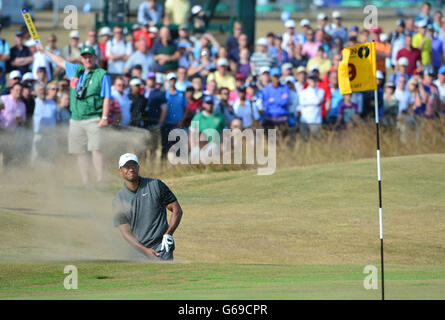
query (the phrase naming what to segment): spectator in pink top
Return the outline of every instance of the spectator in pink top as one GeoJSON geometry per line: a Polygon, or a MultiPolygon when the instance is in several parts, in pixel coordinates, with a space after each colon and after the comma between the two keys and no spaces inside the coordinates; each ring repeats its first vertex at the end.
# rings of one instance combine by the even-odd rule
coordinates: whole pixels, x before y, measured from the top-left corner
{"type": "Polygon", "coordinates": [[[24,102],[20,99],[22,87],[21,83],[16,83],[11,87],[10,94],[1,96],[0,115],[0,128],[7,131],[15,131],[18,125],[23,124],[26,119],[26,108],[24,102]]]}
{"type": "Polygon", "coordinates": [[[316,57],[318,48],[322,45],[322,43],[318,41],[315,40],[314,31],[310,29],[306,34],[308,41],[303,44],[302,49],[302,54],[307,56],[309,60],[310,59],[316,57]]]}

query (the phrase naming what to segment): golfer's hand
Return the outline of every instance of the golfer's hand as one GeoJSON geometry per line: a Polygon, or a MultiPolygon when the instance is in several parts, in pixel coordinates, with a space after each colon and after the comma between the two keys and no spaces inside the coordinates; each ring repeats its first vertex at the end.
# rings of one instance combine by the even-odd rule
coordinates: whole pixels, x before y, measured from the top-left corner
{"type": "Polygon", "coordinates": [[[155,250],[150,248],[146,248],[144,252],[147,257],[152,258],[156,258],[160,255],[155,250]]]}
{"type": "Polygon", "coordinates": [[[170,247],[174,244],[174,240],[172,236],[168,234],[164,234],[161,246],[161,251],[165,249],[166,252],[168,253],[170,249],[170,247]]]}
{"type": "Polygon", "coordinates": [[[98,122],[98,127],[107,127],[108,125],[108,120],[100,119],[99,124],[98,122]]]}

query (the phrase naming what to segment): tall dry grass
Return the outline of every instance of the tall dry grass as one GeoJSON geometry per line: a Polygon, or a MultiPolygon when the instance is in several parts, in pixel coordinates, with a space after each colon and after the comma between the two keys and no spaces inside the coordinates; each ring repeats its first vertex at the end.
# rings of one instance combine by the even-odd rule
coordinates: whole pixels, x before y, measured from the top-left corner
{"type": "MultiPolygon", "coordinates": [[[[298,166],[343,162],[376,157],[376,126],[374,121],[364,121],[355,127],[339,131],[327,129],[322,130],[320,138],[310,140],[306,142],[301,139],[297,133],[293,150],[288,147],[288,137],[278,142],[276,163],[277,169],[298,166]]],[[[445,153],[445,118],[434,120],[419,119],[414,130],[408,130],[403,136],[397,128],[389,128],[381,125],[379,129],[381,157],[387,157],[420,154],[439,153],[445,153]]],[[[246,164],[236,165],[214,165],[172,165],[168,162],[162,163],[158,162],[154,163],[147,161],[142,165],[141,172],[143,174],[167,177],[177,177],[204,173],[237,170],[248,170],[255,169],[259,166],[246,164]]]]}

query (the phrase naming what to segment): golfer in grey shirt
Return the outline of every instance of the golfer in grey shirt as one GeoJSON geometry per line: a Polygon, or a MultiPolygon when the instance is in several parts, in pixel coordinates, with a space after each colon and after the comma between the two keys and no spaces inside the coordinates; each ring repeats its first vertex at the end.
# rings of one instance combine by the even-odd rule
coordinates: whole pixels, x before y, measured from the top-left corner
{"type": "Polygon", "coordinates": [[[118,227],[123,237],[127,241],[137,250],[149,258],[156,259],[169,260],[173,259],[173,252],[175,248],[174,240],[172,236],[179,224],[182,216],[182,210],[175,196],[163,182],[156,179],[140,177],[138,160],[135,154],[128,153],[121,156],[119,162],[119,170],[124,182],[123,186],[113,199],[112,203],[114,218],[114,226],[118,227]],[[169,225],[167,222],[167,218],[166,209],[172,212],[169,225]]]}

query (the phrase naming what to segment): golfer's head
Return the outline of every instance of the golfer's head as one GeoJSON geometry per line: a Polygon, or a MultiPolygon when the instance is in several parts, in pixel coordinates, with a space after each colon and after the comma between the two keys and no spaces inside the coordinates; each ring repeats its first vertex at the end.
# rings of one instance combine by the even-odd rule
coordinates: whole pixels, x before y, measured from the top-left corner
{"type": "Polygon", "coordinates": [[[132,182],[137,180],[139,176],[139,165],[138,160],[136,155],[130,153],[126,153],[121,156],[119,160],[119,170],[121,175],[124,180],[132,182]]]}
{"type": "Polygon", "coordinates": [[[81,49],[81,61],[83,65],[86,69],[92,69],[96,64],[96,59],[97,59],[95,50],[93,47],[89,46],[86,46],[81,49]]]}

